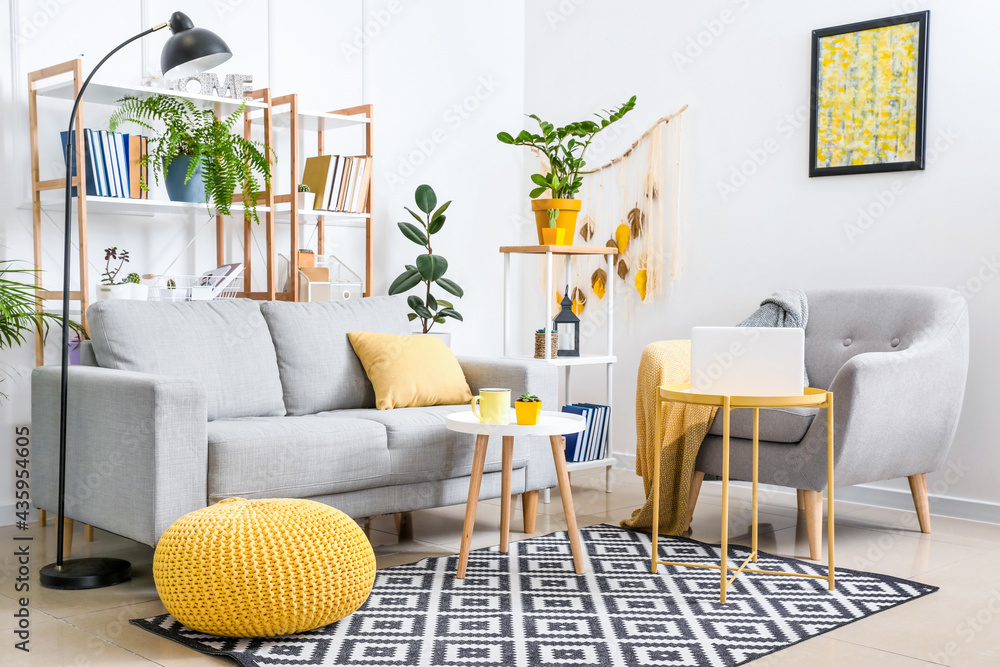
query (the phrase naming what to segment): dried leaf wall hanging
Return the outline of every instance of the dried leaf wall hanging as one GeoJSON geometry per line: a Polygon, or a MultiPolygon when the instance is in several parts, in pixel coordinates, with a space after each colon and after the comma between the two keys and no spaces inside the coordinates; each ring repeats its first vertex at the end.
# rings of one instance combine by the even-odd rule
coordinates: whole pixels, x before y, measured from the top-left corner
{"type": "Polygon", "coordinates": [[[585,309],[587,298],[586,294],[578,287],[575,287],[572,292],[572,304],[571,308],[573,313],[579,317],[585,309]]]}
{"type": "Polygon", "coordinates": [[[619,254],[624,254],[627,250],[628,244],[631,237],[631,232],[629,227],[623,223],[618,226],[615,233],[615,240],[619,254]]]}
{"type": "Polygon", "coordinates": [[[607,274],[603,269],[599,268],[592,274],[591,280],[591,284],[594,292],[598,299],[603,299],[605,292],[607,281],[607,274]]]}
{"type": "Polygon", "coordinates": [[[636,272],[635,279],[635,285],[642,301],[645,300],[647,292],[647,269],[643,269],[636,272]]]}
{"type": "MultiPolygon", "coordinates": [[[[619,247],[617,242],[615,239],[611,239],[606,243],[606,247],[612,248],[618,251],[619,247]]],[[[609,263],[613,264],[615,260],[615,255],[609,254],[604,256],[609,263]]]]}
{"type": "Polygon", "coordinates": [[[645,231],[646,217],[644,213],[637,207],[630,210],[627,216],[630,228],[632,238],[637,239],[641,238],[645,231]]]}
{"type": "Polygon", "coordinates": [[[579,232],[580,235],[584,240],[589,242],[594,235],[596,228],[596,224],[592,216],[588,213],[583,220],[579,232]]]}
{"type": "Polygon", "coordinates": [[[618,276],[623,280],[627,279],[631,266],[631,257],[627,254],[622,254],[618,256],[617,271],[618,276]]]}

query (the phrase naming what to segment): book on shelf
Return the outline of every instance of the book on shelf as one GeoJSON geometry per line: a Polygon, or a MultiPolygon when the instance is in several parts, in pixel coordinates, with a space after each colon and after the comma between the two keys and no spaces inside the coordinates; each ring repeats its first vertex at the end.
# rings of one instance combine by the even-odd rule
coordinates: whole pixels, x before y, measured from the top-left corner
{"type": "Polygon", "coordinates": [[[307,157],[300,181],[309,187],[309,191],[316,194],[314,208],[321,208],[333,176],[331,171],[335,156],[329,155],[307,157]]]}
{"type": "Polygon", "coordinates": [[[363,213],[367,202],[367,196],[372,173],[372,160],[366,156],[361,156],[360,175],[355,190],[351,212],[356,213],[363,213]]]}
{"type": "MultiPolygon", "coordinates": [[[[97,196],[97,191],[93,166],[92,161],[93,149],[90,142],[92,138],[85,131],[84,135],[85,163],[85,190],[87,195],[92,196],[97,196]]],[[[69,153],[70,163],[70,170],[73,177],[77,177],[77,162],[75,153],[76,145],[76,137],[75,130],[71,138],[67,130],[60,133],[65,158],[66,154],[69,153]],[[67,145],[69,139],[72,145],[67,145]]],[[[77,196],[77,186],[72,186],[72,196],[77,196]]]]}
{"type": "MultiPolygon", "coordinates": [[[[146,169],[140,162],[147,152],[147,137],[139,135],[131,135],[88,129],[84,129],[85,157],[86,168],[85,183],[87,196],[145,199],[149,194],[141,189],[140,183],[146,169]]],[[[68,132],[61,132],[61,138],[65,149],[68,132]]],[[[76,163],[73,159],[70,172],[76,177],[76,163]]],[[[73,196],[78,195],[75,186],[72,192],[73,196]]]]}
{"type": "Polygon", "coordinates": [[[608,446],[611,424],[610,420],[611,410],[609,406],[585,403],[579,403],[563,406],[562,411],[583,416],[586,422],[586,426],[582,432],[567,435],[565,455],[568,462],[582,462],[600,460],[608,457],[608,446]]]}
{"type": "Polygon", "coordinates": [[[367,156],[326,155],[307,158],[303,171],[302,182],[309,186],[311,192],[316,193],[314,209],[348,213],[363,213],[367,205],[369,188],[373,174],[371,159],[367,156]]]}

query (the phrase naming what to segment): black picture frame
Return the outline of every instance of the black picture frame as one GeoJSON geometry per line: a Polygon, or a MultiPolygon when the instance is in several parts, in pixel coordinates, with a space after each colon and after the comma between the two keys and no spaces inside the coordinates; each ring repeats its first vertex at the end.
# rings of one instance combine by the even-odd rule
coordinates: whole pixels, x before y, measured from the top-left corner
{"type": "Polygon", "coordinates": [[[810,107],[809,177],[916,170],[923,170],[925,165],[926,121],[926,76],[929,11],[918,12],[820,29],[812,32],[810,107]],[[818,119],[819,53],[820,40],[832,36],[894,26],[907,23],[917,23],[919,32],[916,59],[917,88],[916,93],[916,132],[913,159],[904,161],[827,167],[817,165],[818,119]]]}

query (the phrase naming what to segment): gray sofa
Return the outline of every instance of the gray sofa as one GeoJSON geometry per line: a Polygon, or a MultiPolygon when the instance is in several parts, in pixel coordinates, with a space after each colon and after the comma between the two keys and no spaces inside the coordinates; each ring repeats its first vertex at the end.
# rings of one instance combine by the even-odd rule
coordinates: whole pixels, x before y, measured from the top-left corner
{"type": "MultiPolygon", "coordinates": [[[[82,353],[84,365],[70,368],[69,391],[66,516],[153,546],[169,525],[180,516],[230,496],[308,498],[334,506],[356,519],[466,502],[475,438],[446,430],[445,416],[468,405],[376,410],[374,391],[345,334],[352,331],[410,334],[406,301],[391,296],[328,304],[225,300],[183,303],[116,301],[96,303],[88,311],[92,342],[82,353]]],[[[33,485],[35,507],[56,510],[60,368],[40,367],[32,373],[33,485]]],[[[552,407],[557,403],[557,375],[553,366],[529,361],[459,359],[473,394],[482,386],[510,387],[514,395],[530,391],[552,407]]],[[[555,485],[555,474],[547,439],[516,438],[515,443],[513,493],[531,493],[555,485]]],[[[500,496],[501,442],[489,446],[481,498],[500,496]]]]}

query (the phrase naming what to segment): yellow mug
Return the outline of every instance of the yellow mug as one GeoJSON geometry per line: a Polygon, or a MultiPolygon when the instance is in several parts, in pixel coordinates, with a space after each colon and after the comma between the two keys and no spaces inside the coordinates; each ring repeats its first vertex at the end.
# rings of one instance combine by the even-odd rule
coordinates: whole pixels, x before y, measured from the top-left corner
{"type": "Polygon", "coordinates": [[[505,425],[510,423],[510,407],[511,389],[487,388],[480,390],[479,395],[474,397],[471,402],[472,411],[481,423],[505,425]]]}

